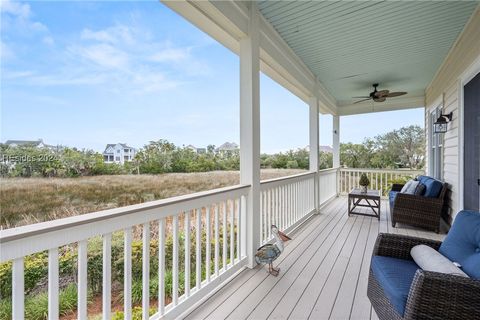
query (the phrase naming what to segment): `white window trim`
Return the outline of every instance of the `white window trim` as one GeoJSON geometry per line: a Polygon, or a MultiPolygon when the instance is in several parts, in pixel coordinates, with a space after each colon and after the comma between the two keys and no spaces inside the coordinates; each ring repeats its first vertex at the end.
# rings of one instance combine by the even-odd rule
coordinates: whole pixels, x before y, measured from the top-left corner
{"type": "Polygon", "coordinates": [[[429,149],[430,155],[429,166],[430,170],[429,175],[439,180],[443,180],[443,153],[444,133],[434,133],[434,123],[442,113],[443,106],[439,105],[431,110],[429,114],[429,127],[430,151],[429,149]]]}

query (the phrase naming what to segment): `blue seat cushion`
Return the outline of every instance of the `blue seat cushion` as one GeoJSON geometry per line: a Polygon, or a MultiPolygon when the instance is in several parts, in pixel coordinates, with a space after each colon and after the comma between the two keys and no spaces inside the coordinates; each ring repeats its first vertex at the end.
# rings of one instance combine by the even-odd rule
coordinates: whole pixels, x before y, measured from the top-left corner
{"type": "Polygon", "coordinates": [[[419,268],[417,264],[414,261],[382,256],[372,256],[371,268],[376,280],[382,288],[385,295],[398,313],[399,315],[403,316],[411,284],[413,280],[415,273],[419,268]]]}
{"type": "Polygon", "coordinates": [[[463,271],[472,278],[476,279],[480,279],[480,213],[478,212],[465,210],[458,213],[448,234],[439,249],[439,252],[451,260],[460,264],[463,271]]]}
{"type": "Polygon", "coordinates": [[[399,191],[390,191],[389,194],[389,198],[390,210],[393,210],[394,204],[395,199],[398,192],[399,191]]]}
{"type": "Polygon", "coordinates": [[[417,179],[422,184],[425,186],[425,191],[423,195],[425,197],[434,198],[438,198],[443,187],[443,183],[442,182],[431,177],[425,176],[418,176],[417,179]]]}

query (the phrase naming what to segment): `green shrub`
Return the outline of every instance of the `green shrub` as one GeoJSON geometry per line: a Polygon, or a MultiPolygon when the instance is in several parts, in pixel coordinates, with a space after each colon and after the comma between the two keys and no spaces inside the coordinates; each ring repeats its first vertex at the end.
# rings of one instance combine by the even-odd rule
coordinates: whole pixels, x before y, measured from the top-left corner
{"type": "MultiPolygon", "coordinates": [[[[45,291],[34,296],[28,297],[25,300],[25,318],[31,320],[43,320],[48,318],[48,295],[45,291]]],[[[75,284],[71,284],[59,292],[59,309],[60,315],[66,315],[76,309],[77,303],[77,288],[75,284]]],[[[10,320],[12,312],[12,304],[10,299],[2,299],[0,302],[0,319],[5,320],[10,320]]],[[[91,300],[91,294],[89,294],[88,299],[91,300]]]]}
{"type": "Polygon", "coordinates": [[[12,303],[10,299],[0,299],[0,319],[4,320],[8,320],[11,319],[12,311],[12,303]]]}
{"type": "MultiPolygon", "coordinates": [[[[132,320],[141,320],[142,318],[142,308],[140,307],[134,307],[132,311],[132,320]]],[[[123,320],[124,318],[124,312],[122,311],[117,311],[119,312],[115,312],[112,317],[112,320],[123,320]]],[[[149,311],[149,315],[151,316],[157,312],[157,309],[151,307],[149,311]]]]}

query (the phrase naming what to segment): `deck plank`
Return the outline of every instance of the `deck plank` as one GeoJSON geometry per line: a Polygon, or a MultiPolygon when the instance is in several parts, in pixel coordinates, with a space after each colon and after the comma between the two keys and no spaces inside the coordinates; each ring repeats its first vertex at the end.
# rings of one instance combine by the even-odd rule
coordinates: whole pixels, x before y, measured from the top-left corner
{"type": "MultiPolygon", "coordinates": [[[[354,264],[359,265],[358,261],[363,255],[363,248],[361,251],[357,249],[364,246],[361,242],[365,243],[367,238],[371,219],[367,218],[358,219],[355,226],[356,232],[352,232],[341,252],[339,258],[336,262],[320,296],[319,296],[310,316],[313,319],[328,319],[331,315],[337,298],[342,299],[342,303],[349,306],[353,301],[353,295],[350,300],[346,294],[346,290],[354,292],[356,282],[358,278],[358,273],[355,269],[354,264]],[[361,255],[353,254],[356,248],[361,255]],[[352,260],[359,259],[356,261],[352,260]]],[[[343,319],[348,318],[348,314],[346,317],[336,319],[343,319]]]]}
{"type": "Polygon", "coordinates": [[[223,287],[219,291],[190,313],[186,319],[302,319],[378,319],[366,295],[367,290],[370,259],[378,233],[385,232],[424,237],[441,240],[444,236],[420,229],[397,224],[395,229],[391,225],[388,202],[382,201],[380,222],[375,218],[356,216],[347,217],[347,197],[339,197],[322,210],[322,214],[314,216],[294,232],[293,239],[287,246],[277,262],[281,270],[279,277],[270,276],[263,267],[245,270],[223,287]]]}
{"type": "MultiPolygon", "coordinates": [[[[318,236],[337,216],[328,210],[328,214],[313,217],[310,225],[306,228],[305,232],[301,232],[298,237],[293,240],[290,244],[286,246],[285,250],[281,256],[277,259],[278,267],[284,270],[296,260],[300,255],[318,236]]],[[[258,272],[252,277],[233,294],[229,297],[206,317],[208,319],[223,319],[233,312],[240,303],[249,296],[251,292],[270,275],[263,268],[259,268],[258,272]]]]}
{"type": "Polygon", "coordinates": [[[367,247],[367,242],[373,223],[373,219],[366,218],[363,224],[361,231],[351,255],[344,277],[340,283],[339,290],[329,316],[330,319],[345,319],[349,318],[355,296],[355,292],[360,274],[363,258],[365,255],[365,251],[367,247]]]}
{"type": "MultiPolygon", "coordinates": [[[[263,300],[281,280],[285,287],[290,281],[295,279],[317,250],[323,245],[325,240],[330,238],[329,235],[334,232],[335,228],[342,220],[340,215],[335,215],[336,219],[315,238],[296,259],[291,260],[291,264],[285,266],[278,277],[269,276],[254,290],[250,294],[245,300],[240,303],[234,311],[229,315],[227,319],[238,319],[250,315],[253,311],[264,312],[267,307],[273,304],[273,302],[269,303],[263,300]],[[256,308],[257,306],[261,306],[261,308],[256,308]]],[[[268,314],[261,316],[255,315],[254,318],[265,318],[268,314]]],[[[280,289],[279,288],[275,288],[274,292],[280,289]]]]}
{"type": "Polygon", "coordinates": [[[347,219],[344,227],[335,239],[334,244],[331,249],[327,254],[321,265],[317,269],[308,285],[289,316],[289,318],[296,319],[304,319],[308,318],[312,310],[326,283],[334,265],[339,256],[344,244],[352,230],[355,223],[359,216],[353,216],[347,219]]]}
{"type": "MultiPolygon", "coordinates": [[[[329,233],[323,233],[320,237],[315,240],[316,246],[305,256],[309,259],[304,259],[296,264],[294,269],[289,270],[289,273],[285,274],[285,280],[276,284],[263,300],[260,296],[260,301],[257,306],[262,306],[256,308],[249,316],[250,319],[275,318],[278,316],[270,314],[274,311],[285,310],[291,310],[292,306],[285,308],[288,303],[295,303],[293,296],[299,297],[305,286],[304,281],[308,281],[315,270],[314,268],[322,261],[318,261],[323,258],[328,250],[334,243],[334,238],[330,235],[337,233],[343,226],[347,219],[346,215],[336,214],[340,219],[336,226],[331,229],[329,233]],[[302,290],[295,292],[295,288],[291,291],[293,285],[296,285],[302,290]],[[285,303],[281,303],[282,299],[286,299],[285,303]]],[[[338,209],[343,211],[343,206],[338,209]]]]}

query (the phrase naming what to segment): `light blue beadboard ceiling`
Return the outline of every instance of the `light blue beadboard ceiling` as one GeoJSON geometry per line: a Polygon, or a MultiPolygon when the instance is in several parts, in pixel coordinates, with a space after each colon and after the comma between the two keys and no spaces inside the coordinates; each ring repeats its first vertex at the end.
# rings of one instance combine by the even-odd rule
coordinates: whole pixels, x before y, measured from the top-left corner
{"type": "Polygon", "coordinates": [[[408,91],[407,97],[421,96],[477,6],[480,1],[274,1],[258,1],[259,10],[336,99],[340,105],[350,104],[357,100],[350,97],[368,95],[372,90],[372,83],[380,83],[379,90],[386,89],[393,91],[408,91]]]}

